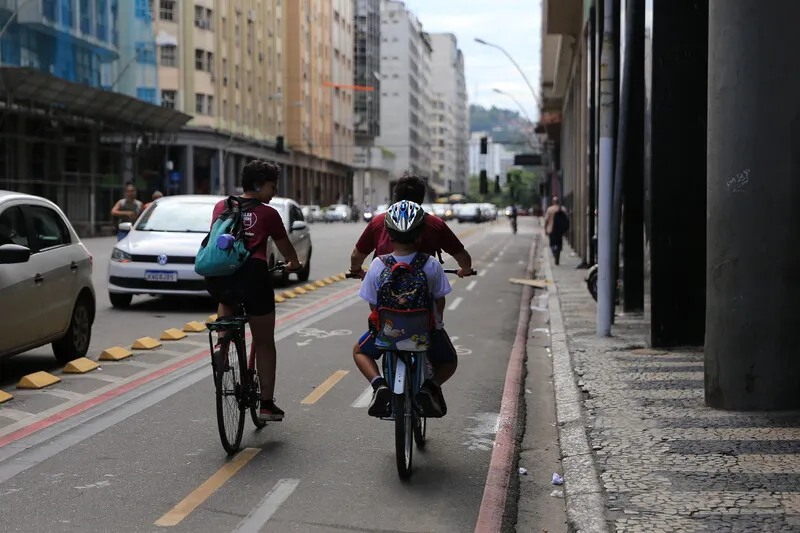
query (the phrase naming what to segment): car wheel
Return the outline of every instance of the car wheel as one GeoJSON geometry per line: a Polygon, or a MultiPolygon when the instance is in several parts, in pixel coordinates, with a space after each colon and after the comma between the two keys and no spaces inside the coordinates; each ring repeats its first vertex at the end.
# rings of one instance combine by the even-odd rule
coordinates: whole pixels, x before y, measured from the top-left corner
{"type": "Polygon", "coordinates": [[[131,305],[133,295],[131,294],[117,293],[109,293],[109,298],[111,303],[114,308],[127,308],[131,305]]]}
{"type": "Polygon", "coordinates": [[[55,358],[61,363],[65,363],[83,357],[87,354],[91,340],[91,334],[93,318],[93,303],[90,297],[82,295],[78,300],[73,310],[69,326],[66,334],[60,339],[52,343],[52,347],[55,358]]]}
{"type": "Polygon", "coordinates": [[[301,282],[306,282],[310,278],[311,268],[311,262],[312,250],[310,247],[306,261],[303,267],[298,273],[298,280],[301,282]]]}

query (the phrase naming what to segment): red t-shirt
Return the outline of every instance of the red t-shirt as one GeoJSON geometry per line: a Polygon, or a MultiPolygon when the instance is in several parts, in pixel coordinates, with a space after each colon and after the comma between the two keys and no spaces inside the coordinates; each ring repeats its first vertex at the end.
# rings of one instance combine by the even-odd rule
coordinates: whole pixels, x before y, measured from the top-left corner
{"type": "MultiPolygon", "coordinates": [[[[442,250],[450,255],[454,255],[464,250],[464,246],[458,238],[441,218],[429,214],[425,216],[426,225],[423,232],[419,251],[433,256],[437,251],[442,250]]],[[[376,216],[370,221],[356,244],[356,249],[363,254],[367,255],[375,251],[377,255],[391,254],[394,248],[386,230],[384,220],[387,213],[383,213],[376,216]]]]}
{"type": "MultiPolygon", "coordinates": [[[[270,206],[261,203],[250,210],[243,213],[244,230],[245,230],[244,240],[246,248],[252,252],[251,258],[267,261],[267,242],[270,237],[276,241],[287,238],[286,230],[282,219],[277,210],[270,206]]],[[[212,224],[220,214],[226,210],[226,201],[222,200],[216,204],[213,211],[212,224]]]]}

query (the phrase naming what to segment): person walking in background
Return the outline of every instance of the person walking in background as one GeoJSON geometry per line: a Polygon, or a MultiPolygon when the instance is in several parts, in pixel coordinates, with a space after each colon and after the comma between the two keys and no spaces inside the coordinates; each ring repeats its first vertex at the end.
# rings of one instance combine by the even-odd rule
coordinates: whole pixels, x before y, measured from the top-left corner
{"type": "Polygon", "coordinates": [[[162,197],[163,197],[163,193],[161,191],[155,190],[157,191],[154,191],[151,198],[151,202],[149,202],[143,206],[142,212],[147,209],[150,205],[158,199],[162,197]]]}
{"type": "MultiPolygon", "coordinates": [[[[137,190],[132,182],[127,182],[125,185],[124,197],[117,202],[113,207],[111,211],[111,217],[117,219],[117,229],[119,224],[127,222],[131,223],[135,222],[143,209],[143,203],[137,199],[137,190]]],[[[118,241],[122,240],[129,232],[117,230],[117,237],[118,241]]]]}
{"type": "Polygon", "coordinates": [[[560,255],[563,244],[563,237],[569,229],[570,224],[569,218],[560,203],[558,197],[554,196],[552,199],[552,204],[547,208],[544,218],[545,231],[549,238],[549,245],[553,253],[555,264],[559,266],[560,260],[560,255]]]}

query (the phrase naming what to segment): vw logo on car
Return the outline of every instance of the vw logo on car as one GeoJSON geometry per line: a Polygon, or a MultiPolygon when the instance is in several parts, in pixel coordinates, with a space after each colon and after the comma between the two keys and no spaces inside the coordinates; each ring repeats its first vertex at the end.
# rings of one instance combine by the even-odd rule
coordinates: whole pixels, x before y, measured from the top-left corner
{"type": "Polygon", "coordinates": [[[167,255],[162,253],[163,254],[158,255],[157,260],[158,264],[163,265],[167,264],[168,260],[168,259],[167,255]]]}

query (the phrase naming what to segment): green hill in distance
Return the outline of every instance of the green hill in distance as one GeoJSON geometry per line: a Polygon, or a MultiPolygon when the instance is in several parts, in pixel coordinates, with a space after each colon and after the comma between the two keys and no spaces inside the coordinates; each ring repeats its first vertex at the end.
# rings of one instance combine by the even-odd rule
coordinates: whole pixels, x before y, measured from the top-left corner
{"type": "Polygon", "coordinates": [[[470,115],[470,132],[488,132],[495,142],[506,145],[509,150],[523,150],[526,144],[525,140],[533,134],[534,125],[522,116],[519,112],[496,107],[487,108],[479,105],[472,104],[469,109],[470,115]]]}

